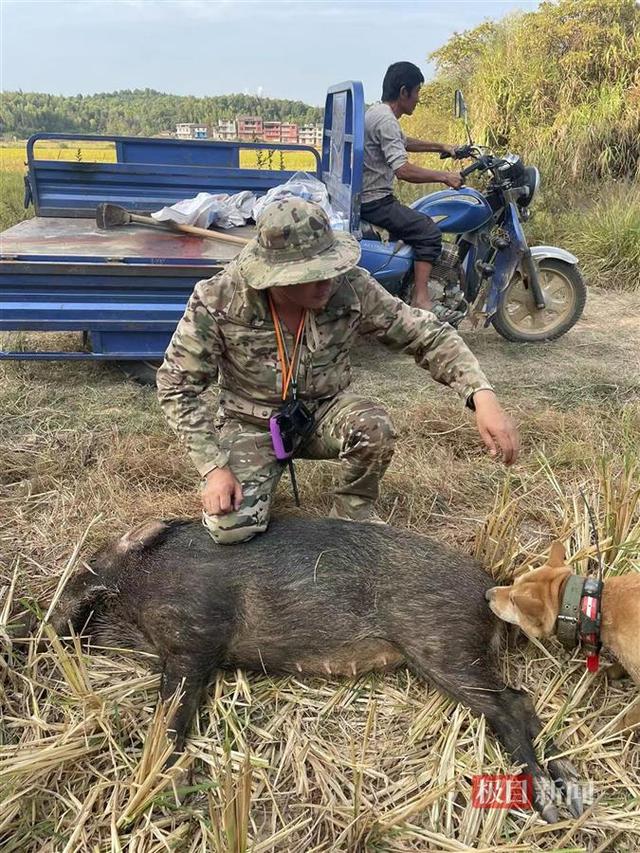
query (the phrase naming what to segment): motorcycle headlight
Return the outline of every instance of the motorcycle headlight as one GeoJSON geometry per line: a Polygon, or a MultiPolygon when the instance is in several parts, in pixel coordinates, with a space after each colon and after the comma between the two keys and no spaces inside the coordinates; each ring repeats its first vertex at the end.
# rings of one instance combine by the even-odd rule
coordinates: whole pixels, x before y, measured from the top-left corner
{"type": "Polygon", "coordinates": [[[525,168],[519,156],[511,153],[505,155],[498,169],[500,177],[503,181],[508,181],[512,187],[521,186],[524,180],[525,168]]]}
{"type": "Polygon", "coordinates": [[[540,183],[540,173],[536,166],[527,166],[524,170],[524,175],[523,186],[527,189],[527,194],[522,196],[519,200],[520,207],[526,208],[531,204],[538,190],[540,183]]]}

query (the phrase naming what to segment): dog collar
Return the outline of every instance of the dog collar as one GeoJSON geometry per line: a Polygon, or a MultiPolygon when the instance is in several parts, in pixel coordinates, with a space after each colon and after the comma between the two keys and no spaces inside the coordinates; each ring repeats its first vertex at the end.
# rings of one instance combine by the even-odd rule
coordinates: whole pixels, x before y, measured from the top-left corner
{"type": "Polygon", "coordinates": [[[599,663],[601,616],[601,600],[603,583],[595,578],[586,578],[571,574],[566,582],[556,625],[556,634],[563,645],[570,650],[579,644],[587,650],[587,669],[591,672],[597,671],[599,663]]]}

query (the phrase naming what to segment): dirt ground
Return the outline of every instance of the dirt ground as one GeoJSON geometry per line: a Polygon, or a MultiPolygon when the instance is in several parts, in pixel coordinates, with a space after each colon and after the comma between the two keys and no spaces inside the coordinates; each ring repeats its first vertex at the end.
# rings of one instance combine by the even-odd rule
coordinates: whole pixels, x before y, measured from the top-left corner
{"type": "MultiPolygon", "coordinates": [[[[191,748],[197,788],[174,802],[169,794],[140,800],[145,737],[152,718],[156,684],[139,663],[104,655],[70,657],[62,668],[58,653],[0,658],[0,800],[0,847],[23,853],[66,850],[241,850],[214,829],[246,780],[243,756],[250,755],[252,794],[246,809],[249,836],[260,850],[628,850],[640,846],[640,772],[636,735],[613,736],[607,727],[636,694],[634,686],[586,676],[579,653],[570,658],[554,643],[516,648],[505,665],[509,681],[526,686],[548,731],[553,730],[584,778],[594,782],[600,801],[580,825],[568,819],[548,829],[533,814],[479,813],[469,805],[470,774],[508,767],[479,722],[407,673],[348,682],[278,679],[230,674],[219,678],[203,711],[191,748]],[[84,689],[70,675],[71,657],[82,676],[84,689]],[[221,759],[230,741],[232,753],[227,765],[221,759]]],[[[365,343],[354,352],[355,389],[382,399],[392,412],[399,434],[397,451],[383,486],[379,512],[389,522],[440,538],[478,556],[498,578],[518,567],[540,561],[552,537],[563,536],[579,570],[585,570],[591,535],[576,494],[579,485],[592,500],[613,571],[640,571],[640,506],[622,526],[620,508],[639,489],[640,407],[640,296],[591,290],[583,321],[558,342],[528,347],[505,342],[491,329],[463,329],[464,336],[521,428],[522,458],[509,474],[485,455],[469,414],[451,392],[437,386],[405,356],[365,343]]],[[[158,410],[153,390],[128,382],[114,366],[0,362],[0,628],[7,615],[2,598],[46,599],[82,537],[81,556],[143,518],[198,514],[197,478],[158,410]]],[[[334,463],[300,463],[298,468],[303,506],[297,511],[284,477],[274,511],[324,515],[330,506],[334,463]]]]}
{"type": "MultiPolygon", "coordinates": [[[[575,404],[604,400],[631,401],[640,397],[640,295],[615,293],[591,288],[584,314],[578,325],[559,340],[541,345],[526,346],[507,342],[491,329],[472,329],[466,320],[461,328],[464,338],[479,360],[503,401],[514,411],[529,411],[535,406],[552,405],[565,410],[575,404]]],[[[442,394],[439,388],[425,379],[423,372],[401,355],[387,355],[384,348],[374,347],[381,355],[370,361],[371,350],[361,351],[353,361],[358,367],[360,385],[388,401],[401,405],[409,398],[421,402],[442,394]]]]}

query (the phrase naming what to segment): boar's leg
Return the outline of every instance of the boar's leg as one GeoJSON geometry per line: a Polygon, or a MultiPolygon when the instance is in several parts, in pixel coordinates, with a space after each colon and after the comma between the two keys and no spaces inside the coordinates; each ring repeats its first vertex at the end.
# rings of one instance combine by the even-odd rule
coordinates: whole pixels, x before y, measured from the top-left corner
{"type": "Polygon", "coordinates": [[[548,823],[558,822],[559,817],[553,794],[554,786],[537,760],[532,738],[533,720],[539,724],[530,700],[523,692],[507,687],[489,661],[478,657],[478,649],[475,641],[466,651],[457,644],[453,655],[450,646],[441,646],[437,649],[430,645],[417,653],[405,648],[410,665],[423,677],[431,680],[444,691],[467,706],[477,715],[484,714],[492,730],[517,763],[522,764],[533,779],[533,798],[534,806],[548,823]]]}
{"type": "MultiPolygon", "coordinates": [[[[544,744],[543,748],[548,770],[555,784],[561,791],[568,808],[575,817],[579,817],[583,812],[585,807],[578,782],[579,775],[574,765],[566,758],[554,758],[560,751],[555,742],[550,738],[544,744]]],[[[531,738],[535,740],[540,734],[542,730],[542,725],[529,700],[531,708],[529,717],[531,738]]]]}
{"type": "Polygon", "coordinates": [[[178,689],[182,694],[179,707],[168,725],[168,733],[174,742],[174,751],[167,761],[165,767],[169,767],[177,760],[178,756],[184,749],[187,731],[194,715],[200,703],[202,693],[212,671],[212,661],[209,656],[206,665],[191,658],[183,658],[176,656],[170,656],[165,661],[162,673],[160,692],[161,701],[169,700],[178,689]]]}

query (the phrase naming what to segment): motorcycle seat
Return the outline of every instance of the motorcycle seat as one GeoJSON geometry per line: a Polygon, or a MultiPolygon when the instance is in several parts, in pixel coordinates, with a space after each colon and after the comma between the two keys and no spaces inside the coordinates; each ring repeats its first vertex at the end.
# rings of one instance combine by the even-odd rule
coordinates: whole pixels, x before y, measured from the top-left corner
{"type": "Polygon", "coordinates": [[[390,242],[391,238],[389,232],[385,229],[361,219],[360,222],[360,228],[363,239],[378,241],[385,243],[390,242]]]}

